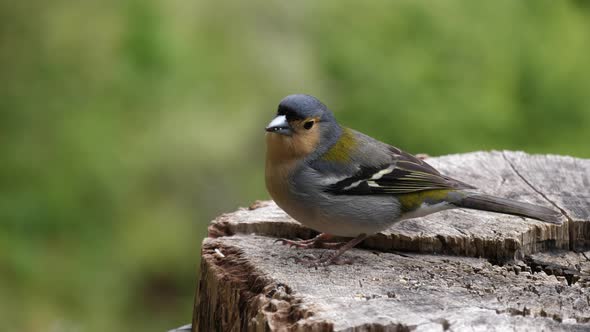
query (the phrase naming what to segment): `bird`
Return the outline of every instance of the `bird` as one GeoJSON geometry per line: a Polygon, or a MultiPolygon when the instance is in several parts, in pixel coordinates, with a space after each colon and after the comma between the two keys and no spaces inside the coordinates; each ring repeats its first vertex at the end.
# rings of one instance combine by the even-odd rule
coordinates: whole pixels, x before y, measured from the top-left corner
{"type": "Polygon", "coordinates": [[[267,191],[278,206],[294,219],[319,233],[315,238],[304,240],[278,239],[282,243],[301,248],[328,248],[337,249],[333,253],[318,258],[308,255],[298,261],[310,266],[323,266],[342,263],[341,255],[370,236],[386,229],[397,222],[455,208],[465,208],[513,215],[536,219],[549,223],[561,224],[562,215],[550,208],[481,193],[473,186],[442,174],[422,159],[362,133],[339,124],[334,115],[325,104],[313,96],[304,94],[292,94],[281,100],[275,116],[265,128],[266,153],[265,168],[265,180],[267,191]],[[334,236],[353,238],[345,243],[330,242],[334,236]]]}

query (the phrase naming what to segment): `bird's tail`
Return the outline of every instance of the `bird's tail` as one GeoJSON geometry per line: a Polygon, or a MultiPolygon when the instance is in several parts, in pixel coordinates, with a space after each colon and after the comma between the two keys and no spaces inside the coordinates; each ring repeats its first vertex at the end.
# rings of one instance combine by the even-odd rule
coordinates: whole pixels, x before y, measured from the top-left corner
{"type": "Polygon", "coordinates": [[[548,208],[536,205],[497,197],[483,194],[470,194],[465,196],[461,199],[453,202],[455,206],[466,208],[514,215],[532,218],[546,222],[556,224],[562,224],[562,215],[556,211],[548,208]]]}

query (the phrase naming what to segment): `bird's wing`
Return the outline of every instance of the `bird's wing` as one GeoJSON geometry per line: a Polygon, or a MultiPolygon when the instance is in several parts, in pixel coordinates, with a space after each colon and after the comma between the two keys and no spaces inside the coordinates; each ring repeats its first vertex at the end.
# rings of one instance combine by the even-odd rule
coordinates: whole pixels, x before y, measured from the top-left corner
{"type": "Polygon", "coordinates": [[[327,186],[325,190],[330,193],[340,195],[369,195],[402,194],[437,189],[475,189],[472,186],[441,174],[434,168],[422,160],[397,148],[386,145],[380,145],[381,149],[385,148],[391,157],[389,161],[375,165],[359,163],[355,173],[347,177],[327,186]]]}

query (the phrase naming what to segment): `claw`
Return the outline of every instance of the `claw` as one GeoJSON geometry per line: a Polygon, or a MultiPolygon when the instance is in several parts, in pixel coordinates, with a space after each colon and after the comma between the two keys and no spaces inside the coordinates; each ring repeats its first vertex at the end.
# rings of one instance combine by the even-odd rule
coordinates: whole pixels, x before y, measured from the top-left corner
{"type": "Polygon", "coordinates": [[[281,238],[277,239],[272,243],[276,243],[275,244],[279,242],[281,242],[283,245],[286,244],[287,239],[281,238]]]}
{"type": "Polygon", "coordinates": [[[274,243],[281,242],[283,246],[284,245],[288,245],[289,247],[302,248],[312,248],[316,246],[315,240],[314,239],[306,240],[293,240],[281,238],[274,241],[274,243]]]}
{"type": "MultiPolygon", "coordinates": [[[[368,237],[366,234],[361,234],[345,244],[340,246],[335,252],[325,255],[327,252],[322,252],[318,259],[311,255],[305,255],[302,257],[292,257],[296,263],[299,263],[309,267],[314,267],[325,266],[333,264],[339,265],[348,264],[352,264],[352,260],[342,258],[341,255],[346,251],[350,249],[368,237]]],[[[306,248],[317,246],[322,244],[313,240],[322,238],[318,236],[311,241],[307,240],[307,243],[293,241],[289,241],[289,243],[294,243],[306,248]]],[[[324,242],[323,244],[328,244],[324,242]]]]}
{"type": "Polygon", "coordinates": [[[326,242],[331,237],[323,233],[311,239],[304,240],[297,238],[293,240],[284,238],[281,238],[274,241],[274,243],[280,242],[284,245],[289,245],[289,247],[304,248],[315,248],[336,249],[340,248],[343,244],[335,242],[326,242]]]}

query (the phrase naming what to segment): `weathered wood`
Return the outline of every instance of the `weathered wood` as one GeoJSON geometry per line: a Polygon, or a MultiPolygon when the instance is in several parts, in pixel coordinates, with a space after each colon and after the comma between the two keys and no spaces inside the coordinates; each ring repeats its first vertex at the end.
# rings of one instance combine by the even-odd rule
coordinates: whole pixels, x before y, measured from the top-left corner
{"type": "Polygon", "coordinates": [[[354,249],[344,254],[355,262],[351,265],[311,269],[298,265],[287,257],[309,253],[320,255],[324,250],[297,250],[272,243],[276,237],[308,238],[316,234],[290,218],[272,202],[258,202],[249,208],[223,215],[212,222],[202,250],[201,279],[195,305],[193,328],[200,331],[218,330],[377,331],[492,329],[499,330],[590,330],[590,250],[590,221],[590,160],[553,156],[534,156],[512,152],[479,152],[428,159],[431,164],[446,174],[477,186],[487,193],[553,207],[564,214],[564,225],[557,226],[528,219],[478,211],[454,210],[402,222],[364,241],[361,247],[373,250],[354,249]]]}
{"type": "Polygon", "coordinates": [[[563,156],[529,155],[522,153],[505,153],[506,158],[518,175],[532,188],[550,202],[567,217],[569,225],[569,243],[570,249],[590,248],[590,161],[563,156]]]}
{"type": "MultiPolygon", "coordinates": [[[[201,331],[222,330],[237,330],[260,331],[287,328],[297,331],[342,331],[347,330],[370,331],[420,331],[493,327],[499,331],[529,327],[533,330],[579,330],[590,329],[590,289],[588,284],[575,283],[569,287],[567,280],[547,275],[544,271],[536,272],[526,264],[497,266],[483,259],[452,256],[439,256],[419,254],[400,254],[355,250],[350,253],[355,264],[315,269],[309,269],[286,258],[296,254],[289,248],[276,245],[269,237],[237,235],[215,239],[206,239],[203,245],[202,270],[195,324],[201,331]]],[[[313,249],[306,252],[321,254],[322,250],[313,249]]],[[[584,271],[584,277],[589,278],[590,274],[584,271]]]]}
{"type": "Polygon", "coordinates": [[[539,272],[543,271],[547,274],[556,276],[558,280],[566,280],[569,286],[578,282],[583,287],[590,287],[590,251],[582,252],[560,251],[562,252],[538,253],[525,257],[524,264],[518,265],[530,272],[539,272]]]}

